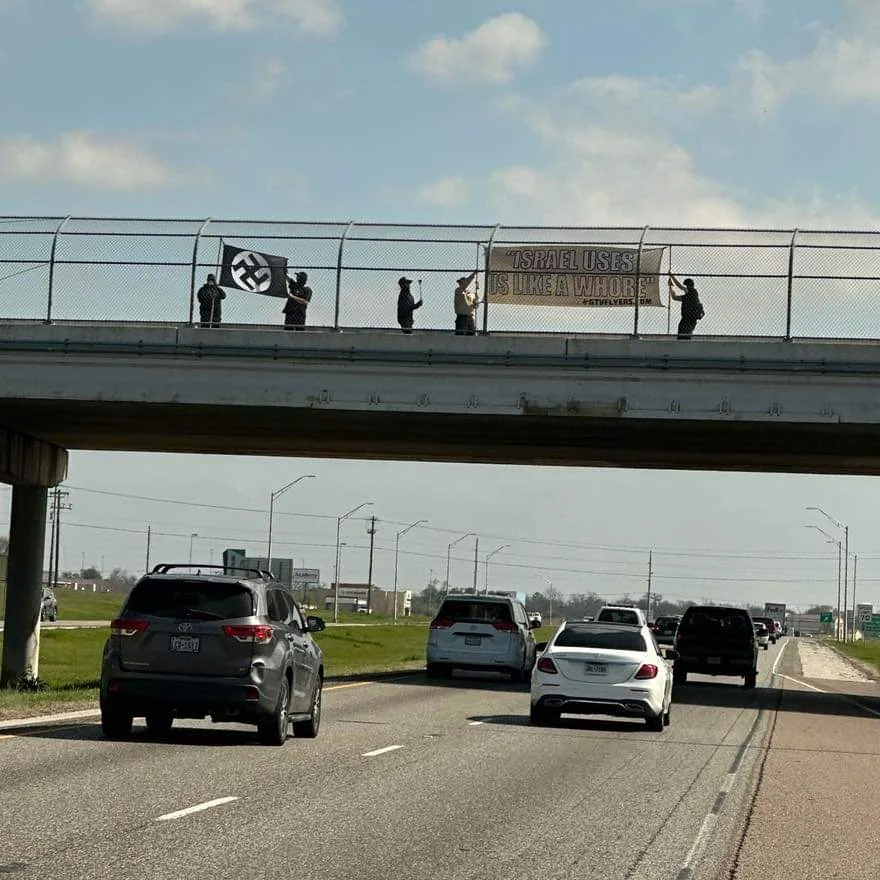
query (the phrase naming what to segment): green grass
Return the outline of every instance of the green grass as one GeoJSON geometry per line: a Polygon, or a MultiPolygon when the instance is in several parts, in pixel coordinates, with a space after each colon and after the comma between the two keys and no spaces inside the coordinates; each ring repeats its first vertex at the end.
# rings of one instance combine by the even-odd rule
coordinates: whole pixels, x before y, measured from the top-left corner
{"type": "Polygon", "coordinates": [[[872,666],[877,673],[880,674],[880,641],[876,640],[865,641],[861,641],[853,643],[846,643],[835,641],[829,639],[828,644],[839,650],[849,656],[872,666]]]}
{"type": "MultiPolygon", "coordinates": [[[[74,591],[60,588],[56,593],[59,620],[110,620],[117,614],[122,604],[124,597],[122,592],[100,593],[90,593],[83,591],[74,591]]],[[[5,587],[0,586],[0,620],[5,614],[5,587]]]]}

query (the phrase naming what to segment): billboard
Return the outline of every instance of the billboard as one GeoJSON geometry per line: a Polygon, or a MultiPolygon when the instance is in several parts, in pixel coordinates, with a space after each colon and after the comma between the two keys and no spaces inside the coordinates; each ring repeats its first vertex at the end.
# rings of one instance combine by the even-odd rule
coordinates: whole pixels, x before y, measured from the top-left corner
{"type": "Polygon", "coordinates": [[[774,618],[784,618],[786,611],[786,603],[773,603],[767,602],[764,607],[765,613],[774,618]]]}
{"type": "Polygon", "coordinates": [[[292,574],[292,584],[295,586],[317,587],[320,582],[320,570],[308,568],[294,568],[292,574]]]}
{"type": "Polygon", "coordinates": [[[549,243],[520,245],[494,245],[489,252],[487,290],[489,299],[496,304],[584,307],[633,307],[637,281],[640,306],[665,306],[660,297],[659,277],[664,248],[643,249],[640,255],[638,247],[587,246],[549,243]]]}

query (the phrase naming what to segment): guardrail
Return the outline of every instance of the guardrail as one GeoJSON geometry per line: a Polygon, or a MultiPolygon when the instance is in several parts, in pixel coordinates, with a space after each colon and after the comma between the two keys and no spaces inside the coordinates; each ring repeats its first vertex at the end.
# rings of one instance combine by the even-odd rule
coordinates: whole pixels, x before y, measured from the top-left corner
{"type": "MultiPolygon", "coordinates": [[[[396,329],[397,279],[403,275],[415,279],[413,291],[424,295],[424,306],[416,312],[416,331],[454,328],[453,292],[458,277],[476,272],[475,284],[485,300],[476,319],[481,332],[652,335],[675,334],[680,306],[667,298],[666,273],[694,279],[707,314],[697,327],[697,335],[777,338],[874,339],[880,337],[880,231],[616,227],[559,227],[412,225],[374,223],[0,216],[0,319],[50,322],[121,322],[198,323],[195,295],[208,273],[219,273],[223,245],[287,258],[289,272],[306,271],[314,294],[308,310],[308,327],[336,329],[396,329]],[[491,260],[515,247],[551,248],[621,250],[635,256],[617,275],[637,290],[644,281],[659,287],[659,305],[648,305],[629,295],[627,306],[601,307],[524,304],[493,293],[497,272],[491,260]],[[661,250],[659,269],[646,257],[661,250]]],[[[226,287],[223,324],[282,327],[284,299],[226,287]]],[[[580,277],[611,277],[606,268],[580,268],[580,277]]],[[[512,269],[533,282],[537,274],[555,269],[512,269]]]]}

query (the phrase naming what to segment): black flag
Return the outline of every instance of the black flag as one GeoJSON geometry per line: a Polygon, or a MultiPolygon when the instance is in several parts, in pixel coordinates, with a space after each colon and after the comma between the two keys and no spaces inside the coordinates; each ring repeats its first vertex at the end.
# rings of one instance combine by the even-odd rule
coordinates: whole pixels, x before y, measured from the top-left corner
{"type": "Polygon", "coordinates": [[[232,288],[269,296],[284,297],[287,293],[287,258],[263,253],[224,244],[219,286],[232,288]]]}

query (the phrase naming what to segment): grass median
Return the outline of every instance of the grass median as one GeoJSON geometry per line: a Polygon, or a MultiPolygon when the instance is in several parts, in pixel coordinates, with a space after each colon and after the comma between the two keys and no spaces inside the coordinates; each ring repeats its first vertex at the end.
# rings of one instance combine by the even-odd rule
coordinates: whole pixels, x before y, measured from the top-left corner
{"type": "Polygon", "coordinates": [[[828,640],[828,644],[846,655],[871,667],[875,674],[880,676],[880,641],[873,640],[850,643],[828,640]]]}

